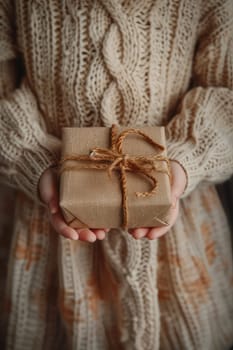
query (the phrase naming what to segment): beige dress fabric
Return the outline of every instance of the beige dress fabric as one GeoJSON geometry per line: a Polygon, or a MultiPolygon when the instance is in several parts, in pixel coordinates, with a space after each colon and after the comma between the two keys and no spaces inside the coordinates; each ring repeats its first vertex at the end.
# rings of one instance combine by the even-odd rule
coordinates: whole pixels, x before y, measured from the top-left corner
{"type": "Polygon", "coordinates": [[[1,191],[1,259],[8,262],[1,269],[1,341],[6,350],[107,349],[170,350],[228,350],[233,343],[233,269],[230,230],[214,185],[229,178],[233,172],[233,0],[126,0],[0,0],[0,178],[5,195],[1,191]],[[179,217],[173,228],[160,239],[152,241],[147,239],[135,240],[126,230],[112,229],[105,240],[92,244],[79,241],[71,241],[57,235],[49,224],[47,211],[38,198],[38,181],[43,171],[58,161],[60,156],[61,128],[65,126],[91,127],[96,125],[109,127],[114,123],[125,126],[165,125],[169,157],[178,160],[187,172],[188,185],[182,197],[179,217]],[[10,231],[7,213],[13,225],[8,254],[4,253],[10,242],[5,237],[10,231]],[[15,189],[15,196],[8,197],[7,186],[15,189]],[[14,210],[10,213],[13,198],[14,210]]]}

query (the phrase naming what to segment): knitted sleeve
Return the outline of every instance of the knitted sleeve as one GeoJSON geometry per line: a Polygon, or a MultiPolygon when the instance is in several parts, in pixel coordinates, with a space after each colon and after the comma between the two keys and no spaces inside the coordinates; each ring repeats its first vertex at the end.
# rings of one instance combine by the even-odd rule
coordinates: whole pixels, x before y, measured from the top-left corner
{"type": "Polygon", "coordinates": [[[17,88],[16,86],[16,74],[17,48],[13,41],[14,35],[12,27],[13,19],[10,1],[0,0],[0,181],[10,186],[21,190],[31,198],[40,202],[38,194],[38,181],[43,171],[57,161],[60,149],[60,140],[52,135],[47,133],[43,117],[38,107],[36,99],[31,90],[25,76],[17,88]]]}
{"type": "Polygon", "coordinates": [[[201,181],[209,181],[213,183],[222,182],[230,177],[233,172],[233,2],[231,1],[215,1],[215,6],[210,12],[203,15],[200,21],[199,34],[193,64],[192,88],[185,94],[180,103],[176,114],[171,120],[166,127],[166,134],[168,142],[168,156],[178,161],[186,171],[188,183],[182,197],[186,197],[201,181]]]}

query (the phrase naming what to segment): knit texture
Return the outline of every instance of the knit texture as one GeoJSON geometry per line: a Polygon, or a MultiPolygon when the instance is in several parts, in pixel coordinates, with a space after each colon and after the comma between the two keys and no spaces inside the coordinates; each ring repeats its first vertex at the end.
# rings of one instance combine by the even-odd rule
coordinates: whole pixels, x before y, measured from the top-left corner
{"type": "Polygon", "coordinates": [[[223,181],[231,176],[233,167],[233,4],[231,0],[211,0],[207,3],[201,0],[119,0],[30,0],[0,0],[0,182],[17,189],[14,220],[5,297],[4,329],[6,349],[26,350],[31,349],[156,349],[225,350],[233,344],[233,267],[229,227],[214,187],[215,183],[223,181]],[[166,126],[168,156],[182,164],[187,174],[188,184],[182,198],[179,218],[168,234],[156,241],[134,240],[127,231],[112,229],[105,240],[92,244],[70,241],[58,236],[49,223],[47,212],[40,202],[38,194],[38,182],[43,171],[60,160],[61,128],[65,126],[110,126],[114,123],[123,126],[166,126]]]}

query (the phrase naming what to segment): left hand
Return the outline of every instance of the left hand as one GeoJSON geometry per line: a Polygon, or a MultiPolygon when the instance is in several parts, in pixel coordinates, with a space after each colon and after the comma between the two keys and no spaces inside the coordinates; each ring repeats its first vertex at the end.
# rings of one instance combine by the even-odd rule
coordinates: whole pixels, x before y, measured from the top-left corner
{"type": "Polygon", "coordinates": [[[187,179],[185,172],[181,165],[175,161],[171,161],[170,163],[172,175],[171,194],[172,202],[172,206],[170,210],[170,216],[168,221],[170,226],[156,227],[151,228],[145,227],[130,229],[127,231],[136,239],[146,237],[151,240],[162,236],[168,232],[174,224],[178,216],[179,210],[179,199],[183,192],[185,188],[187,179]]]}
{"type": "Polygon", "coordinates": [[[52,226],[57,233],[67,238],[74,240],[80,239],[78,240],[89,242],[93,242],[97,239],[101,240],[105,238],[105,234],[110,230],[108,229],[89,229],[87,228],[75,229],[71,227],[66,223],[59,205],[59,184],[57,171],[51,167],[44,171],[39,180],[38,188],[40,200],[47,206],[49,215],[49,219],[52,226]]]}

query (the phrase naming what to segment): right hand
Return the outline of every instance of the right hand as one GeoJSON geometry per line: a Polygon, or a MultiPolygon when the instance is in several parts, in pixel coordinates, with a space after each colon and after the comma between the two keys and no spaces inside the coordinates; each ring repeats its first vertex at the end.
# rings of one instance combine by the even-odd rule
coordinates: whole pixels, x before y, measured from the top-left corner
{"type": "Polygon", "coordinates": [[[101,240],[105,238],[105,234],[110,230],[108,229],[89,229],[85,228],[75,229],[68,226],[63,217],[61,209],[59,206],[59,190],[58,192],[59,185],[57,172],[55,168],[47,168],[42,174],[39,181],[38,188],[41,201],[45,203],[48,208],[50,221],[53,227],[57,233],[67,238],[74,240],[78,239],[82,241],[94,242],[97,239],[101,240]]]}

